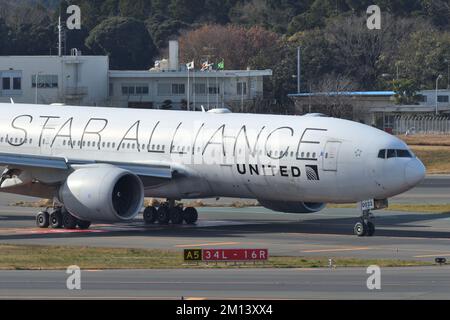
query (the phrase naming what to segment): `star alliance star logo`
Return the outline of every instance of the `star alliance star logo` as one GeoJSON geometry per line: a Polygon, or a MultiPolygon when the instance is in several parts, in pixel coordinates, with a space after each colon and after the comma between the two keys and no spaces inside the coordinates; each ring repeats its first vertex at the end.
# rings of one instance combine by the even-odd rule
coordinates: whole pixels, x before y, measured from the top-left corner
{"type": "Polygon", "coordinates": [[[360,158],[362,155],[362,150],[358,149],[355,151],[355,157],[360,158]]]}

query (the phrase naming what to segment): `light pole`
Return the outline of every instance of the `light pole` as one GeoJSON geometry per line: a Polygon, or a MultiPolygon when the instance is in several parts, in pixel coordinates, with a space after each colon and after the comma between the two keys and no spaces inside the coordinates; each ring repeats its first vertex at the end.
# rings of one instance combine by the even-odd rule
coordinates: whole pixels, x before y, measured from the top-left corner
{"type": "Polygon", "coordinates": [[[38,89],[39,81],[38,83],[39,77],[39,75],[43,72],[37,72],[35,78],[36,87],[35,94],[35,104],[38,104],[38,89]]]}
{"type": "Polygon", "coordinates": [[[436,115],[438,115],[438,85],[439,81],[442,77],[441,73],[440,76],[439,74],[436,80],[436,115]]]}
{"type": "Polygon", "coordinates": [[[297,47],[297,93],[300,94],[301,92],[301,47],[297,47]]]}
{"type": "Polygon", "coordinates": [[[447,89],[450,89],[450,61],[447,57],[444,61],[447,63],[448,68],[447,83],[447,89]]]}

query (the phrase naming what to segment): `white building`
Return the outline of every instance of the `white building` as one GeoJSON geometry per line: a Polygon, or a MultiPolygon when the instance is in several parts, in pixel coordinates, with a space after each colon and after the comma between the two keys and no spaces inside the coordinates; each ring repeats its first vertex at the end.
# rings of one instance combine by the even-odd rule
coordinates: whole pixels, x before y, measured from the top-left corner
{"type": "Polygon", "coordinates": [[[178,41],[170,41],[169,46],[169,59],[160,60],[152,70],[140,71],[119,71],[109,70],[109,59],[105,56],[83,56],[74,48],[71,56],[0,56],[0,102],[9,102],[11,97],[16,103],[38,103],[42,104],[61,103],[71,105],[102,106],[144,108],[186,109],[189,101],[190,109],[224,107],[232,105],[243,105],[248,101],[263,97],[263,85],[264,77],[273,75],[271,70],[206,71],[192,70],[188,72],[184,64],[179,64],[178,41]]]}
{"type": "Polygon", "coordinates": [[[76,105],[106,105],[108,94],[108,79],[109,59],[105,56],[82,56],[75,53],[71,56],[0,56],[0,102],[9,102],[11,97],[17,103],[39,103],[43,104],[62,103],[76,105]]]}
{"type": "Polygon", "coordinates": [[[272,70],[224,71],[189,71],[189,81],[187,69],[183,71],[109,71],[109,78],[109,105],[116,107],[155,108],[164,108],[170,106],[175,109],[186,108],[188,98],[191,109],[195,108],[199,110],[203,105],[205,109],[226,107],[233,103],[237,104],[263,97],[263,77],[272,75],[272,70]],[[191,91],[188,93],[188,83],[191,91]]]}

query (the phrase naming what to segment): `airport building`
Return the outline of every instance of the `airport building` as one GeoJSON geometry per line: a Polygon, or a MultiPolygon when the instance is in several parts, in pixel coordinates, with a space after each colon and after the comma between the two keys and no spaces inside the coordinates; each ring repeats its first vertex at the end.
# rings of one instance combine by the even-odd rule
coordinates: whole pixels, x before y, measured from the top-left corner
{"type": "Polygon", "coordinates": [[[307,93],[293,94],[289,95],[295,102],[296,111],[298,114],[317,113],[322,113],[328,115],[352,120],[375,126],[386,131],[396,131],[396,120],[401,119],[424,118],[435,118],[436,114],[441,118],[450,118],[450,90],[447,89],[443,90],[424,90],[418,92],[418,100],[416,104],[406,105],[397,104],[394,97],[395,91],[379,91],[345,92],[307,93]]]}
{"type": "Polygon", "coordinates": [[[212,70],[200,71],[198,67],[188,71],[186,65],[178,62],[178,41],[170,41],[169,58],[156,62],[155,67],[149,70],[133,71],[109,70],[109,60],[107,56],[84,56],[74,48],[69,56],[0,56],[0,102],[9,102],[11,98],[18,103],[32,103],[47,104],[58,103],[70,105],[104,106],[128,108],[187,109],[188,101],[190,109],[200,110],[202,106],[206,109],[245,105],[250,101],[263,98],[263,90],[264,78],[272,76],[272,70],[212,70]]]}

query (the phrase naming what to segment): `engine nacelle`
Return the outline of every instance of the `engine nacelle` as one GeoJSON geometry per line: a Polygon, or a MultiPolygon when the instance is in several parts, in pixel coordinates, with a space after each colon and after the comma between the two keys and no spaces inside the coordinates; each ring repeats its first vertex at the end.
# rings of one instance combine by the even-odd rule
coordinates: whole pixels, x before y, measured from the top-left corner
{"type": "Polygon", "coordinates": [[[144,197],[144,190],[142,182],[135,174],[117,167],[109,165],[94,165],[82,167],[70,174],[66,181],[59,191],[59,199],[71,214],[81,220],[95,222],[124,222],[132,220],[137,216],[143,205],[144,197]]]}
{"type": "Polygon", "coordinates": [[[279,212],[289,213],[302,214],[313,213],[318,212],[322,210],[326,207],[326,204],[322,203],[297,202],[274,201],[265,200],[258,200],[261,205],[268,209],[279,212]]]}

